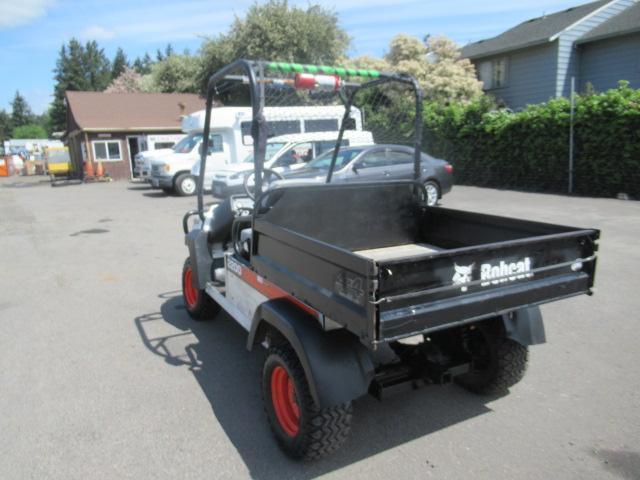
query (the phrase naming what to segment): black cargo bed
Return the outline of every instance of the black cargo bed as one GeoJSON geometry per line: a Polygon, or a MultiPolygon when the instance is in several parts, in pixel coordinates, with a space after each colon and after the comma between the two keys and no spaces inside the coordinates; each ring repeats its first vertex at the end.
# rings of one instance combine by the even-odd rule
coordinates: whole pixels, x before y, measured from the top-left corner
{"type": "Polygon", "coordinates": [[[588,292],[593,284],[597,231],[447,209],[425,207],[415,193],[415,187],[407,181],[369,184],[301,186],[275,189],[263,196],[255,216],[251,264],[260,274],[359,336],[364,343],[370,344],[443,328],[531,305],[588,292]]]}

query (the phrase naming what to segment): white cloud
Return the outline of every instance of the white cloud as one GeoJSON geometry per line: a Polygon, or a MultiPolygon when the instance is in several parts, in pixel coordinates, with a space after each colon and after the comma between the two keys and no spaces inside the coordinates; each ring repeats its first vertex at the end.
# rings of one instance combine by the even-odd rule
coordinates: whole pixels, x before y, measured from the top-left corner
{"type": "Polygon", "coordinates": [[[115,32],[114,32],[103,27],[97,25],[93,25],[83,30],[79,35],[81,39],[86,40],[107,40],[111,39],[115,37],[115,32]]]}
{"type": "Polygon", "coordinates": [[[53,4],[53,0],[2,0],[0,3],[0,28],[13,27],[25,24],[45,14],[47,9],[53,4]]]}

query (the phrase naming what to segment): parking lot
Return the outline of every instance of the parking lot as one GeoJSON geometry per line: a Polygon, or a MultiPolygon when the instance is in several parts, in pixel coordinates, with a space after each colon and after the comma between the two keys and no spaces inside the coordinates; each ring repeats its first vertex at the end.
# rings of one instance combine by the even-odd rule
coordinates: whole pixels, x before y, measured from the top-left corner
{"type": "Polygon", "coordinates": [[[0,479],[46,478],[305,478],[315,477],[384,479],[535,478],[640,478],[640,361],[638,312],[640,305],[640,202],[557,196],[460,187],[444,198],[443,206],[602,230],[595,294],[543,306],[548,343],[531,348],[529,372],[504,398],[475,397],[455,386],[425,388],[381,403],[369,397],[357,400],[353,432],[343,449],[335,455],[312,464],[299,464],[284,457],[273,440],[262,409],[259,384],[263,353],[245,351],[245,332],[223,313],[211,322],[193,323],[182,308],[180,274],[186,250],[181,229],[182,214],[195,205],[195,198],[172,197],[135,183],[90,184],[52,188],[41,177],[25,178],[0,178],[0,413],[0,479]]]}

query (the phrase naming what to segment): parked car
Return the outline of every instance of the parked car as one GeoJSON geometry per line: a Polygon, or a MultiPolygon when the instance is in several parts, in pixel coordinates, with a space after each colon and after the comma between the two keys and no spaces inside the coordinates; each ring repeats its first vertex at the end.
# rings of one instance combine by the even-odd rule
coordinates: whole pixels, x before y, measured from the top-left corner
{"type": "MultiPolygon", "coordinates": [[[[281,174],[290,171],[295,171],[305,167],[309,161],[325,152],[335,149],[338,131],[320,132],[284,135],[268,139],[265,156],[265,168],[271,169],[281,174]]],[[[245,176],[254,171],[253,154],[249,154],[241,163],[226,165],[214,173],[211,186],[213,197],[225,198],[230,195],[243,193],[245,176]]],[[[370,145],[374,143],[371,132],[355,130],[349,130],[344,132],[341,146],[370,145]]]]}
{"type": "MultiPolygon", "coordinates": [[[[367,146],[356,146],[341,148],[337,155],[335,167],[331,182],[350,182],[409,179],[413,178],[414,158],[414,149],[408,146],[388,144],[367,146]]],[[[442,196],[451,190],[453,167],[447,162],[422,152],[421,167],[422,171],[421,180],[424,184],[428,197],[427,202],[430,206],[435,205],[442,196]]],[[[300,180],[304,183],[324,182],[332,159],[333,151],[328,151],[309,162],[303,169],[281,173],[285,180],[280,180],[276,183],[300,180]]]]}

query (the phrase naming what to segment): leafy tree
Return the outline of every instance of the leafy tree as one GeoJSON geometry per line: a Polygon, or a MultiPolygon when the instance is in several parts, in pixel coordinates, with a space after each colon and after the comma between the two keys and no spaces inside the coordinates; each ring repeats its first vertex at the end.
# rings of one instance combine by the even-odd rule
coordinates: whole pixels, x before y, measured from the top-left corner
{"type": "Polygon", "coordinates": [[[123,72],[116,78],[110,84],[105,91],[105,93],[131,93],[144,91],[142,85],[142,76],[135,70],[126,66],[123,72]]]}
{"type": "Polygon", "coordinates": [[[117,50],[112,63],[111,76],[112,79],[117,79],[125,70],[129,65],[127,58],[122,48],[119,47],[117,50]]]}
{"type": "Polygon", "coordinates": [[[12,129],[26,125],[32,122],[34,118],[33,112],[31,110],[24,97],[17,91],[11,103],[11,125],[12,129]]]}
{"type": "Polygon", "coordinates": [[[13,128],[12,138],[17,139],[44,139],[48,138],[47,132],[43,126],[38,124],[28,124],[13,128]]]}
{"type": "Polygon", "coordinates": [[[359,68],[376,68],[380,70],[390,70],[408,73],[415,77],[423,88],[426,99],[445,104],[452,102],[469,102],[480,97],[482,93],[482,84],[477,80],[474,67],[468,59],[461,59],[457,45],[451,40],[443,36],[433,37],[427,37],[425,43],[416,37],[404,34],[398,34],[391,40],[389,50],[384,59],[377,59],[369,57],[360,57],[347,62],[359,68]]]}
{"type": "Polygon", "coordinates": [[[197,77],[200,67],[200,58],[186,55],[171,54],[162,61],[153,65],[150,76],[151,80],[150,88],[154,91],[163,92],[196,93],[198,90],[197,77]]]}
{"type": "Polygon", "coordinates": [[[201,90],[205,89],[208,78],[216,70],[237,58],[250,58],[324,64],[332,64],[344,57],[350,40],[344,29],[339,26],[337,14],[318,5],[311,5],[306,8],[290,6],[286,0],[270,0],[263,4],[253,3],[244,18],[237,17],[227,33],[204,41],[201,50],[202,62],[198,80],[201,90]]]}

